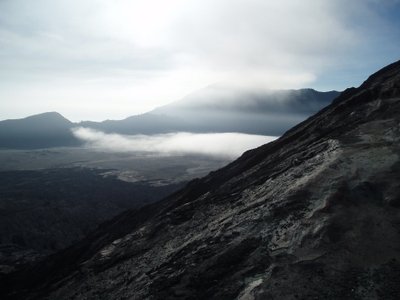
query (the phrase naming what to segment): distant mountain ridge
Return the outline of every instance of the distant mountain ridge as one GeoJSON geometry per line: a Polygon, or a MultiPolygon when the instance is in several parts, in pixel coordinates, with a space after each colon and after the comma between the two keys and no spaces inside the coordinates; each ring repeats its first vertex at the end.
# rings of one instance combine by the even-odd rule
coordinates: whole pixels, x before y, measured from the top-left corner
{"type": "Polygon", "coordinates": [[[216,86],[211,86],[170,104],[157,108],[147,113],[117,121],[111,120],[100,122],[80,122],[79,126],[88,127],[110,133],[133,134],[154,134],[184,131],[198,133],[225,132],[233,132],[277,136],[281,135],[288,129],[331,103],[333,99],[340,95],[338,91],[320,92],[312,89],[255,91],[243,89],[235,89],[216,86]]]}
{"type": "Polygon", "coordinates": [[[154,109],[153,113],[172,113],[177,110],[193,109],[208,110],[212,109],[217,110],[227,111],[231,110],[236,111],[240,109],[244,112],[260,113],[283,112],[289,112],[298,113],[309,112],[319,108],[321,103],[328,104],[341,93],[337,91],[332,91],[322,92],[310,88],[298,89],[264,90],[253,90],[242,88],[227,87],[217,85],[213,85],[193,93],[180,100],[158,108],[154,109]]]}
{"type": "Polygon", "coordinates": [[[122,120],[108,120],[101,122],[95,122],[87,121],[76,123],[71,122],[55,111],[36,115],[21,119],[0,121],[0,148],[25,149],[71,146],[77,146],[83,143],[72,134],[71,129],[75,127],[87,127],[109,133],[114,133],[130,135],[139,134],[145,134],[150,135],[177,132],[207,133],[230,132],[276,136],[281,135],[284,131],[298,123],[332,102],[340,93],[335,91],[325,92],[319,92],[312,89],[288,90],[254,91],[213,86],[192,94],[180,100],[141,115],[132,116],[122,120]]]}

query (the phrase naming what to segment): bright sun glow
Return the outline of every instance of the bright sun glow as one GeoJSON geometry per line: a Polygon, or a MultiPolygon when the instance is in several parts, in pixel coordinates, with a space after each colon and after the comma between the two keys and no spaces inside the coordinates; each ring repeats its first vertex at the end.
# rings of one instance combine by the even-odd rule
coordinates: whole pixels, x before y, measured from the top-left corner
{"type": "Polygon", "coordinates": [[[122,1],[109,1],[105,3],[106,8],[104,17],[106,24],[110,24],[109,33],[120,37],[121,39],[128,40],[141,47],[154,47],[166,42],[167,37],[165,33],[182,12],[183,7],[186,1],[180,0],[171,0],[167,1],[159,0],[133,1],[124,0],[122,1]]]}

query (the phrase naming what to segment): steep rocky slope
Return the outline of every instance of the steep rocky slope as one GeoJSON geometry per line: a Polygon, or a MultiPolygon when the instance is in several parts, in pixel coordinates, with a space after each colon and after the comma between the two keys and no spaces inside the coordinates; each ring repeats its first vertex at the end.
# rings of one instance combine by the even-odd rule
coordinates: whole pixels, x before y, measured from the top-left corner
{"type": "Polygon", "coordinates": [[[80,243],[54,256],[36,267],[3,280],[3,292],[8,298],[71,299],[356,299],[399,299],[400,291],[400,146],[400,61],[372,75],[361,87],[346,90],[327,108],[290,130],[278,140],[248,152],[234,162],[202,179],[193,181],[185,188],[160,202],[136,211],[127,212],[104,225],[80,243]]]}

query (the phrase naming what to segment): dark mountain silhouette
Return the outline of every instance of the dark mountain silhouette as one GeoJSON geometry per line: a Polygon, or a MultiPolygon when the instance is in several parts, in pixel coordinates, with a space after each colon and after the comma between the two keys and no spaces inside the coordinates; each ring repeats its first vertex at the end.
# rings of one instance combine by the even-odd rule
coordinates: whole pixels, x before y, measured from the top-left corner
{"type": "Polygon", "coordinates": [[[64,146],[75,146],[82,143],[74,137],[70,129],[75,125],[57,112],[50,112],[46,113],[35,115],[22,119],[0,121],[0,148],[31,149],[64,146]]]}
{"type": "Polygon", "coordinates": [[[181,100],[156,109],[151,112],[117,121],[109,120],[102,122],[80,122],[80,126],[92,128],[110,133],[135,134],[153,134],[183,131],[200,133],[217,132],[235,132],[278,136],[291,127],[328,105],[340,93],[335,91],[325,92],[319,92],[312,89],[256,91],[222,86],[211,86],[186,97],[181,100]]]}
{"type": "Polygon", "coordinates": [[[81,242],[33,267],[3,280],[3,298],[18,299],[319,299],[397,299],[400,294],[400,184],[399,142],[400,138],[400,61],[377,72],[359,87],[346,90],[331,105],[287,132],[278,140],[247,152],[231,164],[201,179],[190,182],[184,189],[155,204],[127,212],[104,224],[81,242]]]}

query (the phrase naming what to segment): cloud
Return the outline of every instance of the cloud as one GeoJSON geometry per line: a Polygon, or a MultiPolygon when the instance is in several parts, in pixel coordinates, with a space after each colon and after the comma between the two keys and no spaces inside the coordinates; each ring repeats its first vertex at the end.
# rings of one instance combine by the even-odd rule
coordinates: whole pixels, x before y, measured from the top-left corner
{"type": "Polygon", "coordinates": [[[216,82],[229,82],[235,86],[239,85],[274,88],[293,88],[318,85],[321,77],[328,76],[332,79],[323,78],[324,86],[330,89],[342,89],[351,85],[356,85],[370,73],[397,57],[400,49],[398,13],[400,9],[398,1],[357,0],[352,1],[338,0],[285,0],[277,1],[255,0],[124,0],[115,1],[101,0],[38,0],[34,1],[16,0],[1,0],[0,8],[0,118],[13,117],[20,108],[33,113],[57,110],[73,120],[119,118],[142,112],[178,99],[195,90],[216,82]],[[89,107],[94,113],[89,115],[89,107]]]}
{"type": "Polygon", "coordinates": [[[246,151],[272,141],[277,137],[234,133],[225,133],[197,134],[181,132],[177,133],[154,135],[130,135],[108,134],[88,128],[80,127],[72,130],[74,136],[85,142],[88,147],[97,148],[105,151],[118,152],[147,152],[163,154],[198,154],[229,158],[236,158],[246,151]]]}

